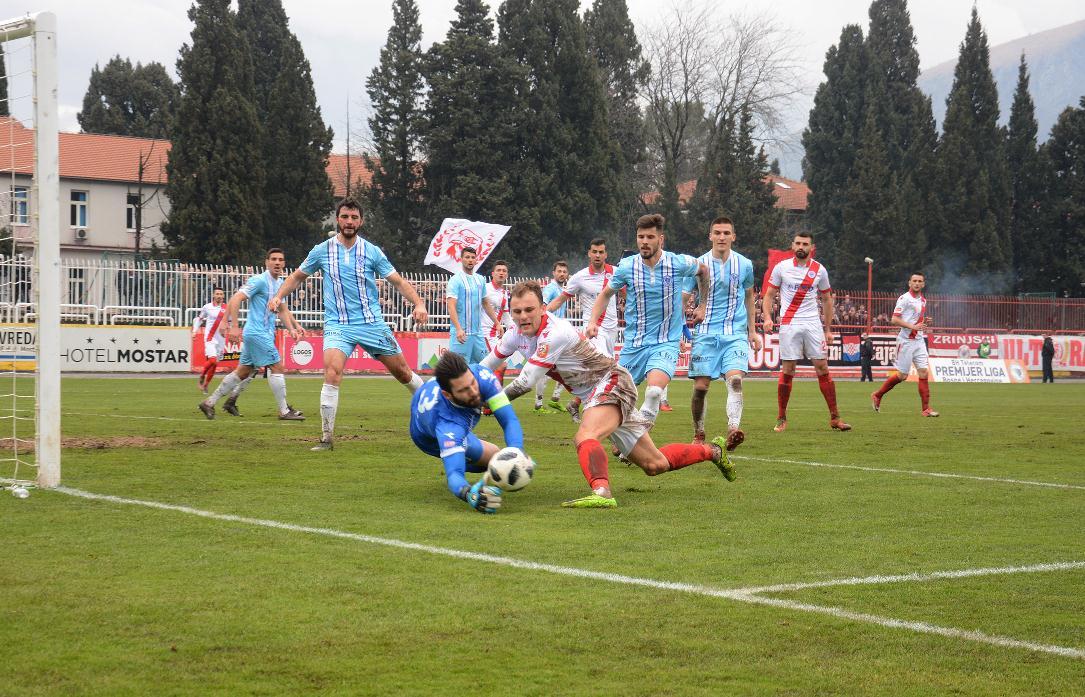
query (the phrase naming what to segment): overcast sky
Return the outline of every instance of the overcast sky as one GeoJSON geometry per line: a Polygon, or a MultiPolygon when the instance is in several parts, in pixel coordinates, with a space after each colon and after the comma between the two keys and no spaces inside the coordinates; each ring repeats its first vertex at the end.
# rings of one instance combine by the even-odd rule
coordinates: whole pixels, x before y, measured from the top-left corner
{"type": "MultiPolygon", "coordinates": [[[[79,131],[77,116],[93,65],[104,65],[114,54],[141,62],[159,61],[175,77],[178,48],[189,39],[188,0],[0,0],[0,20],[47,8],[58,14],[59,29],[61,129],[79,131]]],[[[283,0],[292,31],[298,36],[311,64],[317,95],[325,121],[335,130],[335,151],[343,152],[349,103],[352,122],[362,118],[365,100],[364,81],[377,63],[392,19],[391,0],[283,0]]],[[[838,39],[843,24],[860,22],[866,30],[869,0],[775,0],[771,2],[720,2],[723,11],[748,10],[771,13],[791,32],[808,75],[809,93],[822,80],[821,68],[826,49],[838,39]]],[[[1085,18],[1085,5],[1079,0],[977,0],[978,9],[992,45],[1073,22],[1085,18]]],[[[969,0],[913,0],[909,3],[923,68],[953,59],[963,38],[972,4],[969,0]]],[[[454,14],[455,0],[418,0],[426,47],[443,37],[454,14]]],[[[656,0],[628,0],[631,17],[639,29],[656,21],[667,5],[656,0]]],[[[790,119],[802,129],[810,103],[804,99],[790,119]]],[[[583,0],[582,7],[590,7],[590,0],[583,0]]]]}

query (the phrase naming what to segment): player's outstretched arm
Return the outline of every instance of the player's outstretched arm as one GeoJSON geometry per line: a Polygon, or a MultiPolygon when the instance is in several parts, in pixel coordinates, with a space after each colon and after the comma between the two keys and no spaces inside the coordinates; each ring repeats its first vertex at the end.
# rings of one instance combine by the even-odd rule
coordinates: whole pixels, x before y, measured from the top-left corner
{"type": "Polygon", "coordinates": [[[428,320],[428,312],[424,302],[421,298],[412,284],[401,276],[398,272],[394,272],[385,277],[397,290],[402,295],[413,305],[413,309],[412,316],[417,327],[424,326],[428,320]]]}
{"type": "Polygon", "coordinates": [[[547,304],[546,311],[552,313],[556,312],[569,300],[571,296],[567,295],[563,292],[557,295],[551,302],[547,304]]]}
{"type": "Polygon", "coordinates": [[[238,319],[240,310],[241,303],[248,298],[245,293],[239,290],[232,296],[227,304],[225,322],[227,331],[226,335],[228,340],[232,343],[237,343],[241,337],[241,330],[238,319]]]}
{"type": "Polygon", "coordinates": [[[268,302],[268,310],[272,312],[277,312],[283,299],[287,297],[302,283],[310,276],[299,268],[289,275],[284,281],[282,285],[274,297],[270,298],[268,302]]]}
{"type": "Polygon", "coordinates": [[[537,382],[546,377],[549,368],[528,362],[524,365],[516,379],[504,388],[504,394],[511,400],[515,399],[532,390],[537,382]]]}
{"type": "Polygon", "coordinates": [[[613,297],[616,291],[612,286],[608,286],[598,294],[592,308],[591,316],[586,327],[584,329],[585,336],[592,338],[598,334],[598,328],[600,319],[604,314],[611,298],[613,297]]]}

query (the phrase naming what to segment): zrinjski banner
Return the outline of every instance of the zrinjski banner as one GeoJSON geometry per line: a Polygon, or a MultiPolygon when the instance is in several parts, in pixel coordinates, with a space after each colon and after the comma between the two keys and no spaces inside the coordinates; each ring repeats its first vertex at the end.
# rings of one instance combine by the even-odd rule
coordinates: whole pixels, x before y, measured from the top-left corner
{"type": "Polygon", "coordinates": [[[452,273],[457,273],[462,269],[460,260],[462,249],[466,247],[473,247],[477,253],[477,263],[476,268],[482,264],[503,238],[511,226],[459,219],[446,218],[430,244],[424,263],[432,264],[452,273]]]}

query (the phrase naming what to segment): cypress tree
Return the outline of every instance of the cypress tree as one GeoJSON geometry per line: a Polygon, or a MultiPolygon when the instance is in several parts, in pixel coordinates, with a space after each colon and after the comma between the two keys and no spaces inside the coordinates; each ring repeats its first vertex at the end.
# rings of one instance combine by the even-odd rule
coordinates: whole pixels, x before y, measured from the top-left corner
{"type": "Polygon", "coordinates": [[[10,106],[8,102],[8,85],[3,46],[0,44],[0,117],[6,116],[10,116],[10,106]]]}
{"type": "Polygon", "coordinates": [[[957,63],[953,87],[948,98],[944,132],[938,148],[939,168],[939,187],[945,220],[934,247],[939,251],[945,275],[973,277],[958,287],[962,290],[1002,292],[1011,286],[1012,252],[1009,239],[1010,205],[1010,189],[1004,152],[1004,135],[997,123],[999,112],[995,83],[990,68],[987,38],[974,7],[957,63]]]}
{"type": "Polygon", "coordinates": [[[380,61],[365,82],[373,111],[369,121],[375,157],[366,157],[367,166],[374,172],[368,191],[367,232],[403,269],[421,267],[429,238],[423,230],[424,172],[420,157],[424,127],[422,104],[424,55],[421,50],[421,30],[418,7],[414,0],[393,0],[393,24],[388,32],[386,44],[380,51],[380,61]]]}
{"type": "Polygon", "coordinates": [[[263,229],[265,247],[283,247],[289,264],[299,264],[311,247],[323,238],[322,221],[333,208],[331,184],[326,169],[332,142],[332,131],[324,124],[316,98],[309,65],[300,43],[289,28],[287,16],[279,0],[239,0],[238,25],[252,48],[255,106],[261,125],[261,158],[265,175],[263,229]]]}
{"type": "Polygon", "coordinates": [[[1023,53],[1019,65],[1018,80],[1010,113],[1006,141],[1006,152],[1011,192],[1011,206],[1010,239],[1012,246],[1017,291],[1030,290],[1034,284],[1044,285],[1043,278],[1035,278],[1035,270],[1044,266],[1042,256],[1035,253],[1043,251],[1044,231],[1040,228],[1038,213],[1044,196],[1037,139],[1038,128],[1033,101],[1029,91],[1029,72],[1023,53]]]}
{"type": "Polygon", "coordinates": [[[176,256],[189,261],[226,264],[257,263],[263,259],[261,220],[264,176],[260,162],[260,127],[254,104],[252,65],[247,41],[239,31],[228,0],[197,0],[187,14],[194,23],[190,44],[182,46],[178,63],[182,96],[171,134],[172,146],[167,163],[168,181],[166,192],[171,204],[169,220],[161,227],[176,256]]]}
{"type": "Polygon", "coordinates": [[[95,66],[92,70],[82,109],[77,116],[83,132],[153,138],[167,138],[170,130],[172,118],[180,97],[179,89],[161,64],[153,62],[146,65],[137,64],[133,66],[130,60],[115,56],[102,68],[95,66]]]}
{"type": "Polygon", "coordinates": [[[1077,107],[1064,110],[1052,128],[1051,137],[1041,150],[1041,159],[1046,200],[1042,208],[1041,229],[1043,234],[1031,242],[1035,247],[1029,290],[1053,291],[1060,295],[1080,296],[1082,292],[1081,283],[1085,276],[1085,96],[1077,107]]]}

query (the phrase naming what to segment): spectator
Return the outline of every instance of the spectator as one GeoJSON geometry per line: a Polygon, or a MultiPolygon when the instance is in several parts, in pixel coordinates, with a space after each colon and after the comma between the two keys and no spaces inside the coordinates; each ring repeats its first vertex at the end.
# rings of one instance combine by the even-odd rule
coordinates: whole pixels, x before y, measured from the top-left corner
{"type": "Polygon", "coordinates": [[[874,348],[872,338],[868,335],[864,333],[861,337],[860,353],[861,363],[861,382],[868,381],[873,382],[872,369],[872,364],[874,353],[874,348]]]}
{"type": "Polygon", "coordinates": [[[1043,334],[1043,343],[1041,351],[1042,363],[1042,382],[1045,383],[1049,382],[1053,384],[1054,380],[1053,373],[1053,359],[1056,353],[1052,337],[1047,334],[1043,334]]]}

